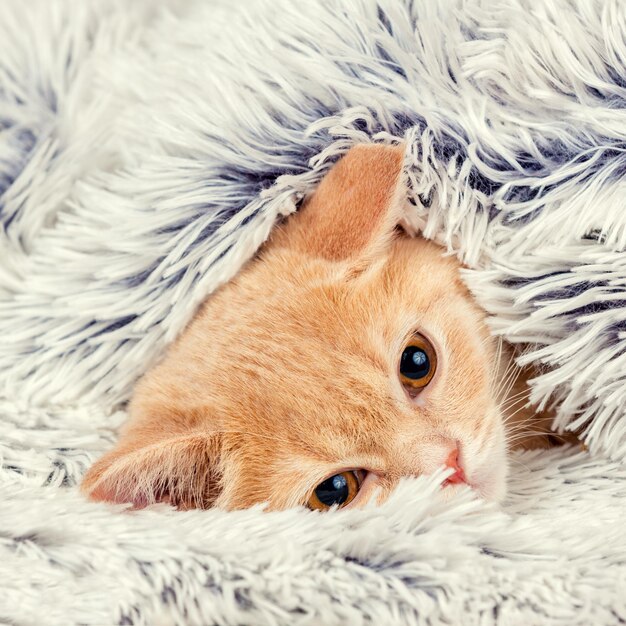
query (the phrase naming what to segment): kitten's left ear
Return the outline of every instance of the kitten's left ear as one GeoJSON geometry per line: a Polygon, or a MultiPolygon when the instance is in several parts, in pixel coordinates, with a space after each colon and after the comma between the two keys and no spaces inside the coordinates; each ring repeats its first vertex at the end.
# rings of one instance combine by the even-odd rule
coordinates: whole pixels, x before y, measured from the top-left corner
{"type": "Polygon", "coordinates": [[[367,257],[371,258],[386,248],[403,216],[404,202],[406,195],[401,174],[403,161],[404,149],[403,145],[362,144],[354,147],[334,165],[302,207],[283,227],[279,227],[273,238],[276,245],[299,249],[315,257],[336,261],[358,260],[367,257]]]}
{"type": "Polygon", "coordinates": [[[80,488],[93,500],[120,503],[132,503],[135,509],[159,502],[167,502],[182,509],[210,507],[219,494],[220,480],[219,464],[221,443],[219,434],[192,432],[170,436],[162,436],[153,431],[136,430],[125,433],[115,448],[103,456],[89,469],[80,488]]]}

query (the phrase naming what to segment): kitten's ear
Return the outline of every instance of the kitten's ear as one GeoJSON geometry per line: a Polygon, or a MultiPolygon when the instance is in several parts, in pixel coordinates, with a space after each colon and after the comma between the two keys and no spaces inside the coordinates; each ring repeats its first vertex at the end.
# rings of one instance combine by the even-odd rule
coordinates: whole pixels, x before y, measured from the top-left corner
{"type": "Polygon", "coordinates": [[[367,256],[371,257],[384,250],[391,239],[396,227],[402,220],[403,203],[405,194],[401,176],[404,150],[402,145],[363,144],[354,147],[334,165],[299,211],[276,235],[278,245],[296,248],[316,257],[337,261],[354,260],[367,256]]]}
{"type": "Polygon", "coordinates": [[[117,447],[100,458],[88,471],[80,488],[93,500],[120,503],[132,503],[135,509],[159,502],[167,502],[182,509],[211,507],[219,493],[220,474],[219,470],[220,446],[220,435],[196,432],[157,439],[149,433],[129,432],[120,441],[117,447]]]}

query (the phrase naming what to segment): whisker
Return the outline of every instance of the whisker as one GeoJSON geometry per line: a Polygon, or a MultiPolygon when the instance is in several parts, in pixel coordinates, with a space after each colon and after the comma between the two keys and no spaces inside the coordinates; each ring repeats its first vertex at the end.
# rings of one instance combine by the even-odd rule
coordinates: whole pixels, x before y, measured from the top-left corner
{"type": "Polygon", "coordinates": [[[509,401],[513,399],[515,399],[522,396],[528,396],[528,388],[524,388],[518,392],[507,397],[502,401],[502,405],[509,401]]]}
{"type": "Polygon", "coordinates": [[[501,412],[509,411],[510,409],[523,403],[524,408],[529,405],[527,397],[525,396],[518,397],[504,403],[499,406],[501,412]]]}
{"type": "Polygon", "coordinates": [[[512,354],[500,384],[494,396],[499,399],[504,402],[517,380],[521,371],[514,360],[514,355],[512,354]]]}
{"type": "MultiPolygon", "coordinates": [[[[528,407],[525,405],[518,408],[505,419],[505,426],[516,416],[528,407]]],[[[518,422],[513,426],[517,426],[520,424],[524,424],[529,423],[536,420],[536,416],[533,414],[525,419],[523,422],[518,422]]]]}

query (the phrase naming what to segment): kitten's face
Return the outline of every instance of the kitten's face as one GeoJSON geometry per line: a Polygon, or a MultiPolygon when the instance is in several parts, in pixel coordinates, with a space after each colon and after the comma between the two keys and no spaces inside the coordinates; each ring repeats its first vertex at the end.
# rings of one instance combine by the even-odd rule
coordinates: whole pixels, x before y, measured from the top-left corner
{"type": "MultiPolygon", "coordinates": [[[[503,428],[491,387],[495,354],[483,323],[483,315],[471,302],[459,280],[456,262],[442,258],[440,249],[422,240],[402,238],[392,244],[387,257],[355,277],[347,278],[343,270],[325,262],[314,262],[289,250],[273,251],[210,302],[189,332],[189,341],[177,363],[195,363],[183,376],[194,376],[194,397],[210,396],[207,420],[218,414],[219,428],[233,432],[224,436],[231,453],[226,471],[227,485],[218,501],[226,506],[247,506],[264,500],[279,508],[306,503],[318,483],[344,470],[359,469],[371,473],[364,487],[390,489],[400,477],[431,473],[442,465],[457,445],[467,481],[485,496],[500,497],[505,476],[503,428]],[[435,374],[424,388],[412,388],[400,372],[402,354],[418,333],[428,340],[436,354],[435,374]]],[[[365,488],[354,504],[366,498],[365,488]]],[[[143,389],[149,397],[158,391],[143,389]]]]}
{"type": "Polygon", "coordinates": [[[393,210],[400,153],[388,147],[372,161],[374,147],[344,158],[343,171],[336,167],[301,214],[292,218],[259,257],[205,303],[203,309],[159,365],[139,383],[131,405],[131,421],[117,449],[96,464],[85,481],[86,489],[97,499],[132,501],[139,506],[163,498],[185,507],[217,505],[232,509],[265,502],[278,509],[308,503],[317,509],[332,501],[358,507],[378,492],[383,498],[401,477],[431,473],[446,463],[457,470],[452,479],[463,479],[487,499],[503,496],[507,471],[504,430],[493,387],[499,363],[482,314],[460,281],[458,264],[430,242],[393,232],[402,208],[393,210]],[[353,167],[370,174],[351,183],[351,197],[342,196],[353,167]],[[345,217],[324,221],[329,205],[345,217]],[[310,236],[314,224],[333,229],[310,236]],[[345,204],[360,212],[351,216],[345,204]],[[343,239],[333,236],[344,227],[343,239]]]}

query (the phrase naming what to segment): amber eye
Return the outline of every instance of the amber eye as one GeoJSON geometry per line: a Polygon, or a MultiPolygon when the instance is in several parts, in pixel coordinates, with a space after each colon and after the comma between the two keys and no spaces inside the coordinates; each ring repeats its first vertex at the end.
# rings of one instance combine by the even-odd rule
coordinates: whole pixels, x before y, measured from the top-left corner
{"type": "Polygon", "coordinates": [[[428,384],[434,375],[437,362],[436,353],[432,345],[426,338],[419,334],[415,334],[408,343],[403,352],[401,357],[399,370],[402,384],[410,390],[420,390],[428,384]]]}
{"type": "Polygon", "coordinates": [[[351,470],[336,474],[324,480],[316,487],[307,504],[308,507],[315,510],[326,510],[337,504],[339,508],[343,507],[350,503],[356,496],[362,484],[366,472],[362,470],[351,470]]]}

